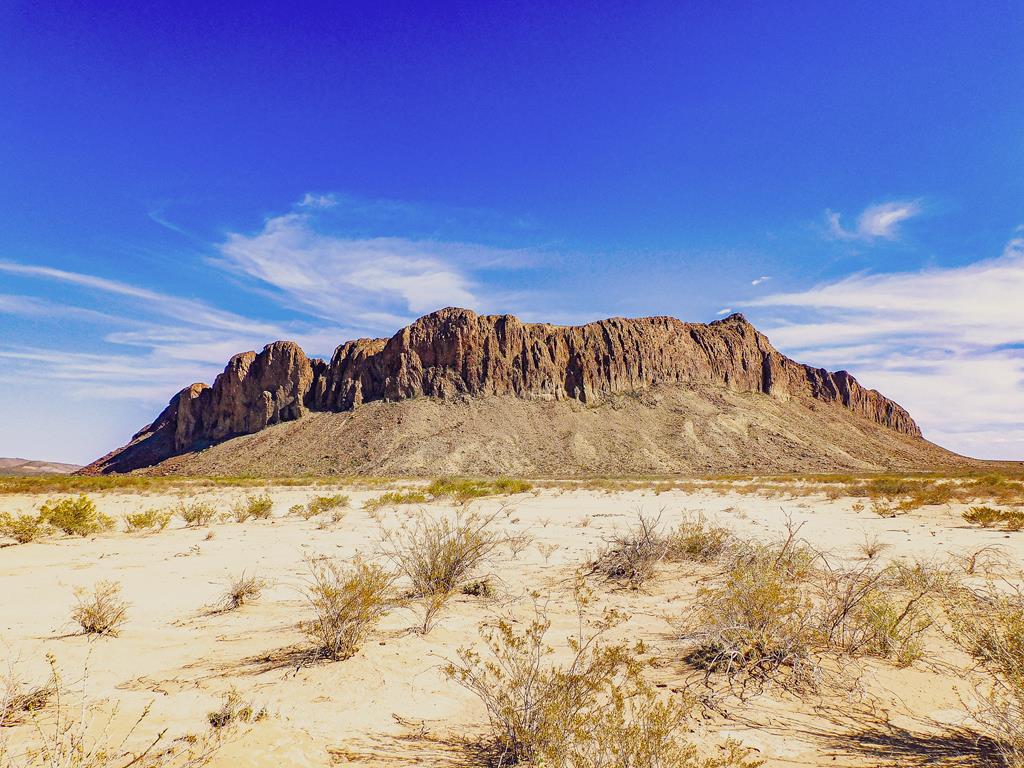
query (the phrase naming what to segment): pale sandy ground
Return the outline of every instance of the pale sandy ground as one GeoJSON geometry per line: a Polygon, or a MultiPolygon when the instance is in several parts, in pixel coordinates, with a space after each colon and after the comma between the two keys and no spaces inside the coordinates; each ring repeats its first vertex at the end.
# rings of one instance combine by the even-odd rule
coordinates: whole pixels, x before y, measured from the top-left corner
{"type": "MultiPolygon", "coordinates": [[[[328,530],[285,513],[289,507],[329,490],[287,487],[271,489],[275,516],[272,520],[213,524],[210,529],[186,529],[178,519],[163,533],[145,535],[120,533],[87,539],[63,537],[0,549],[0,650],[24,679],[43,680],[46,653],[54,654],[69,681],[76,685],[88,665],[88,693],[96,708],[119,703],[115,731],[151,702],[152,712],[140,730],[148,736],[165,727],[174,735],[206,730],[206,715],[232,685],[272,715],[220,752],[213,765],[473,765],[457,740],[483,732],[485,712],[474,696],[445,679],[439,668],[462,646],[477,644],[479,623],[506,612],[528,616],[531,590],[550,596],[556,634],[572,628],[571,583],[575,569],[587,562],[605,538],[634,521],[637,511],[661,515],[666,526],[699,511],[747,536],[769,538],[782,532],[787,515],[803,526],[800,535],[818,548],[850,557],[867,532],[892,545],[884,557],[933,557],[999,544],[1017,574],[1024,559],[1024,535],[969,528],[960,519],[961,506],[929,507],[892,519],[853,509],[854,499],[827,500],[819,496],[775,499],[735,494],[570,491],[551,489],[474,503],[483,513],[507,505],[496,524],[509,533],[528,530],[537,541],[514,559],[505,549],[488,567],[499,585],[495,599],[457,596],[429,635],[417,634],[418,610],[402,608],[389,615],[355,657],[341,662],[300,665],[294,652],[307,643],[297,624],[310,615],[301,594],[307,552],[343,557],[377,552],[378,524],[360,505],[381,491],[346,490],[353,502],[344,520],[328,530]],[[88,587],[102,579],[118,580],[131,607],[128,621],[117,638],[87,639],[69,619],[75,587],[88,587]],[[260,602],[213,616],[206,610],[221,594],[227,577],[244,571],[274,580],[260,602]],[[558,545],[547,563],[536,543],[558,545]]],[[[958,756],[974,748],[946,731],[969,724],[960,701],[972,688],[950,663],[966,662],[945,651],[902,671],[882,662],[863,662],[858,693],[794,697],[774,689],[742,704],[728,701],[725,715],[708,715],[693,737],[711,743],[731,735],[757,750],[770,766],[981,764],[958,756]]],[[[680,659],[684,648],[675,629],[701,578],[695,567],[670,567],[641,593],[594,581],[600,607],[615,605],[632,615],[616,636],[645,640],[658,664],[653,674],[667,689],[679,688],[695,676],[680,659]]],[[[177,502],[175,494],[92,493],[101,510],[113,516],[177,502]]],[[[252,490],[225,489],[187,493],[223,508],[252,490]]],[[[31,511],[44,499],[33,496],[0,496],[0,511],[31,511]]],[[[382,522],[392,525],[414,510],[406,507],[382,510],[382,522]]],[[[430,504],[430,514],[450,514],[451,505],[430,504]]]]}

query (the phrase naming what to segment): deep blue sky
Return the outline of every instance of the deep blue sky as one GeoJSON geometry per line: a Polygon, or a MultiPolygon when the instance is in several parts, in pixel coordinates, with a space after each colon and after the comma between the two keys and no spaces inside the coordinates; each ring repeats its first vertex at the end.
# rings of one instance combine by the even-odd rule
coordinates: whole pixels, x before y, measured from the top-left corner
{"type": "Polygon", "coordinates": [[[705,322],[726,309],[743,309],[783,350],[811,363],[845,368],[907,405],[935,440],[975,455],[1024,457],[1024,314],[1006,291],[1024,285],[1024,115],[1024,4],[1016,3],[676,3],[354,3],[311,5],[251,3],[243,10],[192,4],[2,2],[0,6],[0,263],[0,377],[11,396],[0,410],[0,454],[85,461],[121,443],[184,384],[213,376],[230,354],[289,334],[321,355],[352,334],[387,335],[410,318],[451,302],[557,322],[583,321],[611,314],[668,314],[705,322]]]}

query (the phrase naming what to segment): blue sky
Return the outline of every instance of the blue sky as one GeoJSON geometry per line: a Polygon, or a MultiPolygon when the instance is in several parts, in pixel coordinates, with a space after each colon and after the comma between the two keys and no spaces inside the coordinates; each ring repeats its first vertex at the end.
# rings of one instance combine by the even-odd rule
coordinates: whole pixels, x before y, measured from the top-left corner
{"type": "Polygon", "coordinates": [[[741,310],[787,354],[816,365],[845,369],[908,407],[932,440],[974,456],[1024,458],[1024,71],[1024,5],[1017,3],[706,3],[414,3],[248,4],[243,11],[196,3],[8,3],[0,3],[0,400],[0,454],[85,462],[119,445],[188,382],[212,379],[231,354],[286,337],[325,357],[345,338],[389,334],[420,314],[450,304],[572,324],[613,315],[669,314],[699,322],[741,310]]]}

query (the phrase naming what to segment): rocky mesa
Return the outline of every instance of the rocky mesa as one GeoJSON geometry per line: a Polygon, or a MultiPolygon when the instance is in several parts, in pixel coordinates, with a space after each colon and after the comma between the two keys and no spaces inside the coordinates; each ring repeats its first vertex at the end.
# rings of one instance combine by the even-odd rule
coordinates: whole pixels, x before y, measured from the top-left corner
{"type": "Polygon", "coordinates": [[[801,364],[781,354],[739,313],[708,324],[683,322],[671,317],[613,318],[575,327],[525,323],[511,315],[478,315],[466,309],[448,308],[424,316],[387,339],[360,339],[340,345],[329,362],[309,357],[294,342],[276,341],[260,351],[236,354],[211,386],[196,383],[177,393],[156,420],[139,431],[127,445],[94,462],[83,471],[93,473],[124,472],[143,468],[278,424],[301,420],[310,412],[347,413],[374,402],[394,403],[423,397],[454,403],[469,398],[513,398],[530,401],[567,401],[591,407],[613,397],[665,389],[752,394],[778,402],[794,401],[813,409],[815,403],[839,407],[858,422],[912,439],[921,439],[920,430],[904,408],[875,391],[863,388],[847,371],[831,372],[801,364]]]}

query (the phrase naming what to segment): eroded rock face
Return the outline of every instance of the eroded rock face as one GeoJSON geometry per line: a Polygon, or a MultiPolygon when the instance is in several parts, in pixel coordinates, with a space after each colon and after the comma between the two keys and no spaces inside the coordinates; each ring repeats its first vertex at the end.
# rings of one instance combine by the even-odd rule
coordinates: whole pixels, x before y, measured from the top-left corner
{"type": "Polygon", "coordinates": [[[373,400],[397,400],[425,396],[447,399],[475,395],[504,395],[527,398],[575,399],[589,404],[611,394],[642,391],[657,385],[716,385],[738,392],[759,393],[784,400],[792,397],[839,403],[860,416],[903,434],[921,436],[917,426],[904,409],[875,391],[863,389],[849,373],[809,368],[782,355],[740,314],[708,324],[686,323],[670,317],[614,318],[575,327],[523,323],[512,315],[480,316],[468,310],[449,308],[424,316],[389,339],[360,339],[339,345],[330,362],[309,359],[294,342],[274,342],[259,352],[237,354],[209,388],[199,383],[179,392],[153,424],[140,431],[129,445],[89,466],[91,471],[126,471],[236,435],[254,433],[274,423],[298,419],[308,410],[347,411],[373,400]]]}

